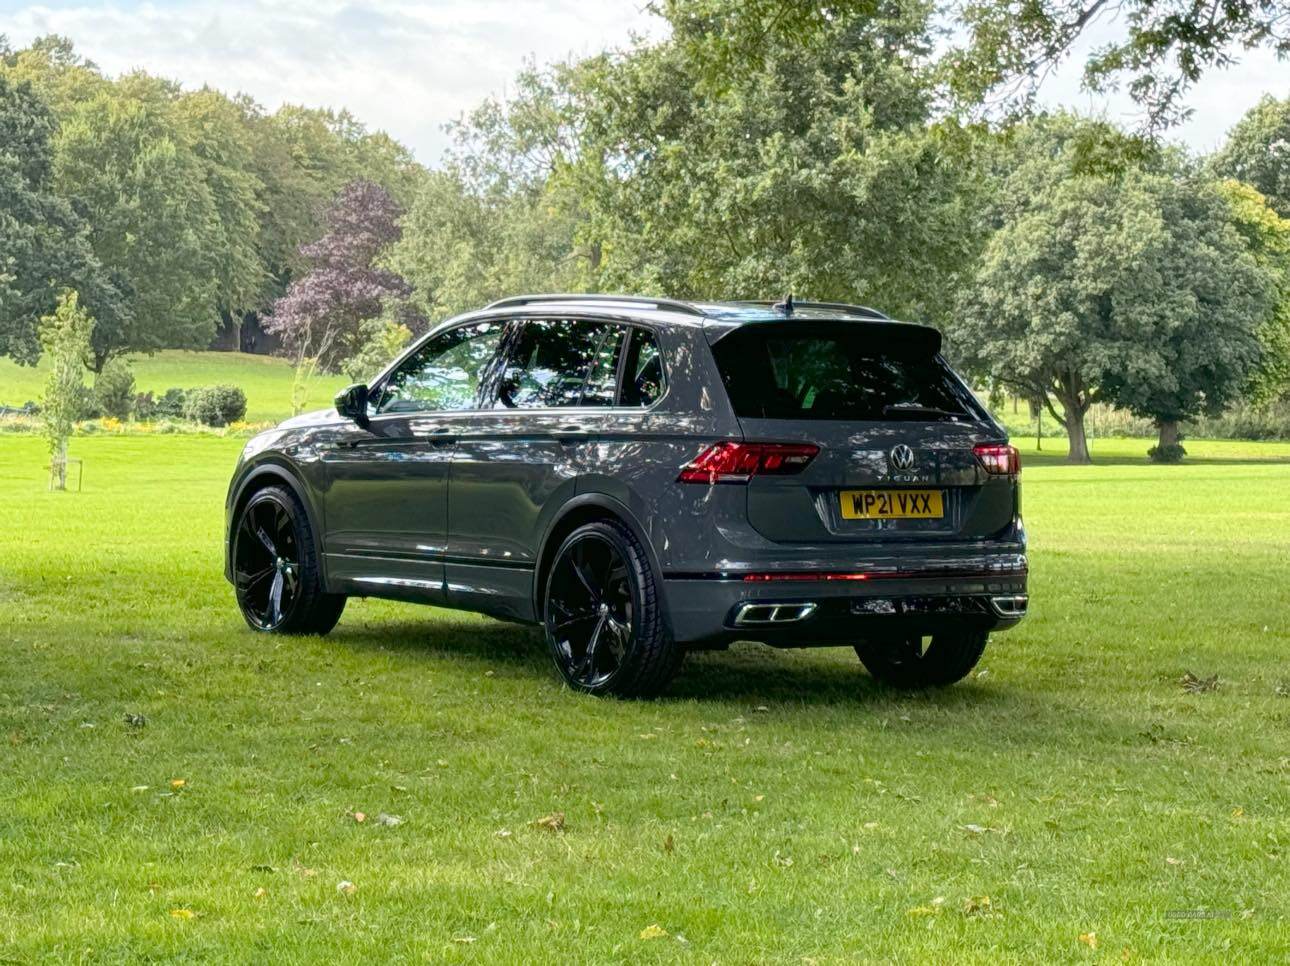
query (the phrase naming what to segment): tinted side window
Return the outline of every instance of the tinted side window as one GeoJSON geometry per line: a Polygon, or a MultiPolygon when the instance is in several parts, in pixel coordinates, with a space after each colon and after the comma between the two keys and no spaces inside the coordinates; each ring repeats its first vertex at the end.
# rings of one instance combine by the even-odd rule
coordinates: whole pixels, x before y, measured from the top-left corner
{"type": "Polygon", "coordinates": [[[580,404],[584,388],[608,325],[570,320],[532,320],[524,323],[523,329],[511,350],[498,384],[498,406],[506,408],[541,408],[576,406],[580,404]]]}
{"type": "Polygon", "coordinates": [[[496,355],[505,326],[503,322],[483,322],[453,329],[433,338],[409,358],[392,374],[383,387],[376,411],[382,413],[433,411],[456,411],[472,409],[477,405],[480,385],[496,355]]]}
{"type": "Polygon", "coordinates": [[[620,405],[626,407],[647,407],[661,397],[665,389],[665,376],[660,348],[654,334],[644,329],[632,329],[624,373],[620,405]]]}

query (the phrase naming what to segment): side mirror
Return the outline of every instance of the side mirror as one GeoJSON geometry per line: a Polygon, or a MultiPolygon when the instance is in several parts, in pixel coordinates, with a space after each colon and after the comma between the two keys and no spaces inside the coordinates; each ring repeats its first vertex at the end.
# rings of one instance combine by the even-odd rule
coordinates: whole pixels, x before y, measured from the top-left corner
{"type": "Polygon", "coordinates": [[[335,407],[338,414],[352,420],[361,427],[365,428],[368,424],[368,387],[364,384],[354,384],[343,389],[335,396],[335,407]]]}

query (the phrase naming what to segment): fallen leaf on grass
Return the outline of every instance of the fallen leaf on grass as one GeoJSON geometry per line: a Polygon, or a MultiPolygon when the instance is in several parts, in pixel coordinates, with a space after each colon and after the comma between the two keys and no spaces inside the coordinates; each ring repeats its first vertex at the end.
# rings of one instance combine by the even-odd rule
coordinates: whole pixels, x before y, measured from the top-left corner
{"type": "Polygon", "coordinates": [[[1091,932],[1080,934],[1078,937],[1078,941],[1086,945],[1090,948],[1094,950],[1098,948],[1097,934],[1091,931],[1091,932]]]}
{"type": "Polygon", "coordinates": [[[360,811],[352,813],[353,818],[356,823],[361,823],[365,822],[367,817],[365,813],[360,811]]]}
{"type": "Polygon", "coordinates": [[[185,908],[178,908],[170,910],[170,916],[177,919],[188,920],[194,918],[195,914],[192,910],[185,908]]]}
{"type": "Polygon", "coordinates": [[[355,884],[347,880],[342,880],[336,887],[338,892],[345,895],[351,895],[355,893],[357,888],[355,884]]]}
{"type": "Polygon", "coordinates": [[[253,894],[254,899],[260,899],[264,898],[267,894],[267,890],[263,887],[258,887],[253,894]]]}
{"type": "Polygon", "coordinates": [[[470,944],[476,942],[476,937],[470,936],[462,936],[460,937],[456,937],[452,940],[456,943],[465,944],[470,944]]]}
{"type": "Polygon", "coordinates": [[[675,849],[675,845],[673,837],[669,832],[663,844],[663,850],[668,854],[672,854],[675,849]]]}
{"type": "Polygon", "coordinates": [[[911,917],[921,917],[938,915],[945,901],[944,896],[938,896],[932,900],[930,904],[921,906],[915,907],[907,911],[907,915],[911,917]]]}
{"type": "Polygon", "coordinates": [[[378,813],[376,824],[385,827],[395,827],[401,825],[404,821],[401,816],[384,813],[378,813]]]}
{"type": "Polygon", "coordinates": [[[643,940],[649,940],[668,937],[668,933],[657,924],[651,924],[643,929],[639,934],[639,938],[643,940]]]}
{"type": "Polygon", "coordinates": [[[552,832],[559,832],[564,830],[565,826],[565,813],[561,812],[553,812],[533,822],[534,827],[540,828],[552,832]]]}
{"type": "Polygon", "coordinates": [[[186,779],[178,778],[170,780],[170,787],[175,790],[178,790],[186,787],[187,783],[186,779]]]}
{"type": "Polygon", "coordinates": [[[1180,678],[1180,683],[1184,691],[1190,693],[1207,693],[1217,691],[1219,684],[1219,678],[1217,673],[1207,678],[1199,677],[1189,671],[1180,678]]]}
{"type": "Polygon", "coordinates": [[[969,897],[964,904],[963,911],[964,915],[969,917],[978,916],[988,916],[992,914],[992,902],[988,895],[969,897]]]}

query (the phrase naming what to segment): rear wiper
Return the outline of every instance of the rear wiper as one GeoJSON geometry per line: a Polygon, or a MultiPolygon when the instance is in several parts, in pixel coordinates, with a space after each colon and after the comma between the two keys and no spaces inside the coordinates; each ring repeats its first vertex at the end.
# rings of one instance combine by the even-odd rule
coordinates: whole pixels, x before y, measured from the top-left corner
{"type": "Polygon", "coordinates": [[[903,416],[916,418],[937,419],[949,419],[957,422],[964,415],[935,407],[905,403],[885,405],[882,411],[883,417],[903,416]]]}

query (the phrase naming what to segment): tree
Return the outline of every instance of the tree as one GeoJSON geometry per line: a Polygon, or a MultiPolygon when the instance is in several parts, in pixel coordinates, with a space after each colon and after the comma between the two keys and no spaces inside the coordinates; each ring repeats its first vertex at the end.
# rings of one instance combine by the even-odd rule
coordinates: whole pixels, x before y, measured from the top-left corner
{"type": "Polygon", "coordinates": [[[1084,67],[1084,86],[1096,92],[1110,90],[1127,78],[1129,92],[1144,110],[1147,130],[1157,130],[1187,117],[1185,94],[1206,72],[1232,65],[1244,50],[1269,48],[1282,58],[1290,53],[1290,5],[1283,0],[1225,0],[1206,4],[1190,0],[1045,0],[968,0],[952,8],[965,29],[966,40],[946,56],[951,84],[962,101],[972,106],[993,100],[1010,109],[1029,109],[1045,76],[1066,58],[1094,24],[1115,26],[1115,38],[1091,51],[1084,67]]]}
{"type": "Polygon", "coordinates": [[[60,490],[66,489],[67,457],[68,443],[80,415],[85,395],[84,374],[91,352],[91,333],[95,321],[80,306],[75,292],[67,291],[59,296],[54,313],[41,319],[40,340],[50,358],[51,366],[41,404],[42,425],[49,445],[51,460],[51,487],[60,490]]]}
{"type": "Polygon", "coordinates": [[[1279,100],[1267,95],[1233,127],[1226,142],[1213,158],[1211,164],[1218,175],[1246,183],[1261,193],[1270,207],[1283,219],[1290,219],[1290,97],[1279,100]]]}
{"type": "Polygon", "coordinates": [[[243,109],[218,92],[205,88],[197,92],[180,96],[175,109],[201,167],[216,217],[211,239],[214,257],[216,309],[223,318],[240,324],[242,316],[268,303],[270,276],[257,243],[266,187],[256,174],[253,158],[254,146],[243,109]]]}
{"type": "Polygon", "coordinates": [[[22,363],[34,364],[40,355],[38,330],[41,318],[53,311],[59,292],[68,287],[80,291],[86,307],[116,325],[130,317],[122,287],[103,268],[90,247],[85,224],[65,201],[54,194],[52,140],[58,127],[54,117],[28,81],[13,82],[0,73],[0,356],[7,355],[22,363]]]}
{"type": "Polygon", "coordinates": [[[1258,332],[1262,349],[1260,365],[1254,373],[1247,393],[1255,403],[1267,402],[1290,394],[1290,218],[1279,217],[1260,193],[1247,184],[1231,180],[1220,183],[1219,190],[1230,206],[1233,223],[1255,261],[1268,275],[1273,289],[1271,310],[1258,332]]]}
{"type": "Polygon", "coordinates": [[[1203,414],[1216,415],[1246,391],[1263,358],[1261,335],[1273,313],[1275,278],[1256,260],[1233,227],[1231,207],[1213,183],[1166,176],[1144,177],[1143,212],[1152,216],[1149,226],[1145,217],[1140,229],[1151,241],[1139,261],[1140,273],[1129,309],[1142,313],[1141,341],[1156,355],[1148,370],[1138,371],[1112,364],[1106,368],[1102,378],[1111,401],[1158,424],[1160,453],[1179,443],[1179,422],[1203,414]]]}
{"type": "Polygon", "coordinates": [[[402,210],[382,187],[368,181],[355,181],[345,186],[336,197],[326,214],[327,234],[301,251],[312,267],[308,273],[296,279],[265,321],[266,330],[280,335],[295,355],[298,390],[317,367],[335,372],[342,361],[358,352],[364,342],[363,322],[379,317],[389,303],[406,298],[412,289],[397,273],[379,265],[379,257],[402,235],[398,222],[402,210]]]}
{"type": "Polygon", "coordinates": [[[187,137],[173,102],[174,88],[140,74],[131,74],[71,107],[65,115],[56,144],[55,172],[58,191],[71,199],[90,227],[90,238],[96,255],[109,270],[126,281],[132,294],[133,318],[113,322],[100,318],[95,330],[94,365],[96,372],[112,356],[127,352],[151,352],[166,347],[205,348],[216,330],[219,281],[220,220],[205,177],[206,170],[187,137]]]}
{"type": "MultiPolygon", "coordinates": [[[[929,7],[917,4],[861,10],[859,5],[841,4],[823,19],[808,45],[776,30],[765,33],[756,62],[734,61],[716,88],[709,67],[724,41],[714,32],[677,23],[674,39],[589,63],[583,82],[588,109],[577,159],[566,176],[591,211],[589,234],[603,253],[595,280],[606,288],[641,289],[681,296],[780,296],[789,291],[820,299],[871,302],[906,317],[940,318],[979,241],[970,230],[977,202],[970,137],[949,122],[931,127],[933,75],[927,65],[931,50],[929,7]]],[[[713,0],[702,4],[667,4],[667,10],[700,6],[736,18],[738,3],[713,0]]]]}
{"type": "Polygon", "coordinates": [[[1228,210],[1211,185],[1195,181],[1169,157],[1157,157],[1155,168],[1110,166],[1104,173],[1090,173],[1075,157],[1084,124],[1065,115],[1033,123],[1016,138],[1014,167],[1001,179],[994,218],[997,228],[985,248],[974,283],[964,294],[951,334],[954,356],[979,372],[986,372],[1027,398],[1042,399],[1068,433],[1071,463],[1090,461],[1083,419],[1092,403],[1109,400],[1159,422],[1163,444],[1176,434],[1178,420],[1220,407],[1240,391],[1260,357],[1257,332],[1268,311],[1268,281],[1233,230],[1228,210]]]}

